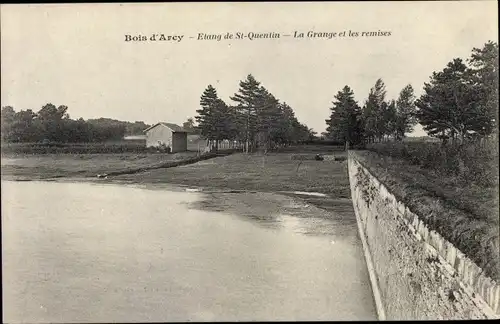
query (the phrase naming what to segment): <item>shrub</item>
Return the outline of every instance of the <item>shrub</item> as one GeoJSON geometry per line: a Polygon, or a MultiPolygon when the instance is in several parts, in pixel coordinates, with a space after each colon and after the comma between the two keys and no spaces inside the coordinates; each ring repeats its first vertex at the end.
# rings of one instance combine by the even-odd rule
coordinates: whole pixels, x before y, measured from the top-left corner
{"type": "Polygon", "coordinates": [[[440,143],[418,142],[413,142],[401,143],[391,142],[385,143],[368,144],[367,149],[380,154],[407,161],[411,164],[435,171],[440,174],[448,176],[457,176],[463,178],[464,181],[472,181],[484,186],[490,186],[495,184],[497,180],[496,167],[498,163],[498,146],[491,142],[486,143],[472,142],[461,145],[441,145],[440,143]]]}
{"type": "Polygon", "coordinates": [[[170,146],[165,144],[166,143],[159,143],[161,144],[157,147],[157,151],[161,152],[162,153],[171,153],[171,148],[170,146]]]}
{"type": "Polygon", "coordinates": [[[123,142],[125,143],[2,143],[1,150],[2,154],[93,154],[116,153],[144,153],[149,151],[144,144],[138,143],[129,143],[123,142]]]}

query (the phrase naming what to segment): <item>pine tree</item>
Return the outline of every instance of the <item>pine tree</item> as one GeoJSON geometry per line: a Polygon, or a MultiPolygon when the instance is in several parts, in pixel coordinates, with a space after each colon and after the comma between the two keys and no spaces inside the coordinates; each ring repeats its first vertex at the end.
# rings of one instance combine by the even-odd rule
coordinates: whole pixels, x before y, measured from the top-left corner
{"type": "Polygon", "coordinates": [[[360,125],[361,109],[354,99],[354,93],[347,85],[333,97],[336,99],[332,102],[333,106],[330,108],[331,112],[330,118],[326,120],[327,125],[327,136],[333,139],[345,142],[347,149],[349,144],[358,143],[361,141],[361,129],[360,125]]]}
{"type": "Polygon", "coordinates": [[[281,115],[279,125],[277,131],[276,129],[276,134],[277,140],[280,144],[284,145],[288,145],[292,143],[294,134],[294,121],[296,120],[294,112],[292,108],[285,102],[280,104],[279,103],[280,115],[281,115]]]}
{"type": "Polygon", "coordinates": [[[397,122],[397,114],[396,103],[393,99],[389,102],[382,102],[382,115],[381,124],[379,127],[382,133],[382,136],[387,138],[390,137],[395,137],[397,122]]]}
{"type": "Polygon", "coordinates": [[[13,125],[15,121],[16,113],[13,107],[9,106],[6,106],[1,108],[1,137],[2,141],[8,141],[12,140],[12,125],[13,125]]]}
{"type": "Polygon", "coordinates": [[[418,118],[423,127],[431,136],[435,136],[444,139],[450,138],[454,141],[463,142],[469,133],[479,132],[483,132],[488,123],[488,119],[481,106],[480,92],[478,92],[475,86],[470,82],[467,68],[461,59],[457,58],[452,61],[440,72],[434,72],[429,83],[424,83],[424,94],[416,101],[416,105],[419,109],[417,113],[418,118]]]}
{"type": "Polygon", "coordinates": [[[259,144],[266,151],[273,147],[277,139],[277,131],[280,127],[282,118],[281,109],[279,102],[268,90],[261,86],[259,92],[257,99],[256,113],[257,115],[257,125],[259,144]]]}
{"type": "Polygon", "coordinates": [[[219,142],[223,140],[233,140],[239,137],[237,136],[238,126],[237,113],[234,108],[227,105],[223,100],[219,98],[215,89],[210,84],[202,95],[200,101],[201,109],[196,110],[199,115],[195,117],[198,123],[197,128],[203,137],[209,140],[209,144],[218,150],[219,142]]]}
{"type": "Polygon", "coordinates": [[[478,133],[482,135],[488,135],[498,128],[499,85],[498,79],[499,75],[499,53],[498,44],[493,42],[489,41],[481,49],[477,48],[473,48],[471,58],[467,61],[470,63],[469,74],[470,81],[478,94],[480,102],[480,114],[484,116],[483,129],[478,129],[478,133]]]}
{"type": "Polygon", "coordinates": [[[208,85],[201,96],[200,100],[200,104],[201,108],[195,111],[199,114],[195,118],[198,124],[197,127],[202,137],[210,141],[215,139],[216,133],[215,135],[216,113],[217,105],[221,105],[220,104],[216,89],[212,85],[208,85]]]}
{"type": "Polygon", "coordinates": [[[213,124],[211,126],[211,137],[215,142],[215,147],[218,151],[219,141],[230,139],[232,135],[233,127],[233,123],[231,109],[223,100],[217,99],[214,103],[212,113],[212,120],[213,124]]]}
{"type": "Polygon", "coordinates": [[[385,123],[383,118],[383,114],[386,91],[385,89],[385,85],[382,79],[378,79],[375,84],[371,89],[367,100],[363,108],[363,113],[364,129],[365,135],[370,142],[372,142],[376,139],[381,140],[386,131],[384,128],[385,123]]]}
{"type": "Polygon", "coordinates": [[[190,117],[182,124],[182,128],[188,132],[188,133],[192,134],[196,133],[195,121],[194,120],[192,117],[190,117]]]}
{"type": "Polygon", "coordinates": [[[255,138],[257,131],[257,112],[256,114],[260,89],[260,84],[250,73],[244,81],[240,81],[239,86],[240,87],[237,93],[233,97],[229,98],[237,103],[237,108],[240,112],[240,116],[243,117],[242,123],[244,127],[243,130],[243,137],[245,141],[245,151],[248,153],[250,149],[250,145],[254,146],[255,142],[255,138]]]}
{"type": "Polygon", "coordinates": [[[413,131],[413,129],[417,122],[416,117],[416,111],[414,91],[412,86],[409,84],[402,89],[396,102],[396,116],[395,135],[397,140],[402,140],[405,136],[405,134],[413,131]]]}

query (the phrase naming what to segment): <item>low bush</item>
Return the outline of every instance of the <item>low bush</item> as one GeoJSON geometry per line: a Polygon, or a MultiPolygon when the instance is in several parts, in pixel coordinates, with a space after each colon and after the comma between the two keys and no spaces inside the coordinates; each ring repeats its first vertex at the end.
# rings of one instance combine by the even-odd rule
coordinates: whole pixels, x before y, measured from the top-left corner
{"type": "Polygon", "coordinates": [[[395,142],[368,144],[365,149],[384,155],[405,160],[411,164],[420,166],[423,168],[432,170],[439,174],[446,176],[455,176],[466,182],[473,182],[480,186],[495,186],[498,182],[498,144],[492,141],[484,143],[475,142],[458,145],[441,145],[440,143],[424,142],[407,142],[403,143],[395,142]]]}
{"type": "Polygon", "coordinates": [[[122,143],[2,143],[1,148],[1,153],[4,154],[93,154],[116,153],[136,153],[157,152],[158,150],[154,148],[146,148],[144,143],[131,142],[133,143],[120,142],[122,143]]]}

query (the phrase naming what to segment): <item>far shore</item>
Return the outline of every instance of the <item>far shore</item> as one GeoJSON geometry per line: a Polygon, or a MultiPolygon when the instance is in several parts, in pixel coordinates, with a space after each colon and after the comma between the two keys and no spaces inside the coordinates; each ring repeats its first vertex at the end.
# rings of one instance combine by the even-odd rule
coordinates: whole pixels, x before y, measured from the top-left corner
{"type": "Polygon", "coordinates": [[[339,209],[352,211],[350,200],[349,180],[347,172],[346,153],[338,150],[316,148],[312,152],[310,148],[306,150],[297,149],[284,153],[255,154],[234,153],[230,155],[216,157],[191,164],[169,168],[156,168],[135,173],[98,178],[97,175],[104,175],[118,170],[156,166],[172,161],[193,158],[197,152],[189,152],[173,154],[61,154],[27,155],[2,155],[2,180],[25,181],[89,182],[107,184],[124,184],[159,187],[166,186],[195,189],[205,192],[262,192],[277,193],[298,198],[325,209],[339,209]],[[336,157],[339,161],[315,161],[315,154],[323,154],[336,157]],[[323,193],[325,197],[314,195],[308,196],[301,192],[323,193]]]}

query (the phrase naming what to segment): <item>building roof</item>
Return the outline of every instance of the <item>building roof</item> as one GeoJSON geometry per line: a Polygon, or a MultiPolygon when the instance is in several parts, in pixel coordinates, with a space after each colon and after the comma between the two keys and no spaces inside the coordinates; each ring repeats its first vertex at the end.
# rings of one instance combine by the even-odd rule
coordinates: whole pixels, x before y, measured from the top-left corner
{"type": "Polygon", "coordinates": [[[144,130],[144,132],[146,132],[155,127],[159,125],[162,125],[167,127],[173,131],[174,132],[179,132],[186,133],[188,132],[181,127],[177,125],[172,123],[160,122],[144,130]]]}

